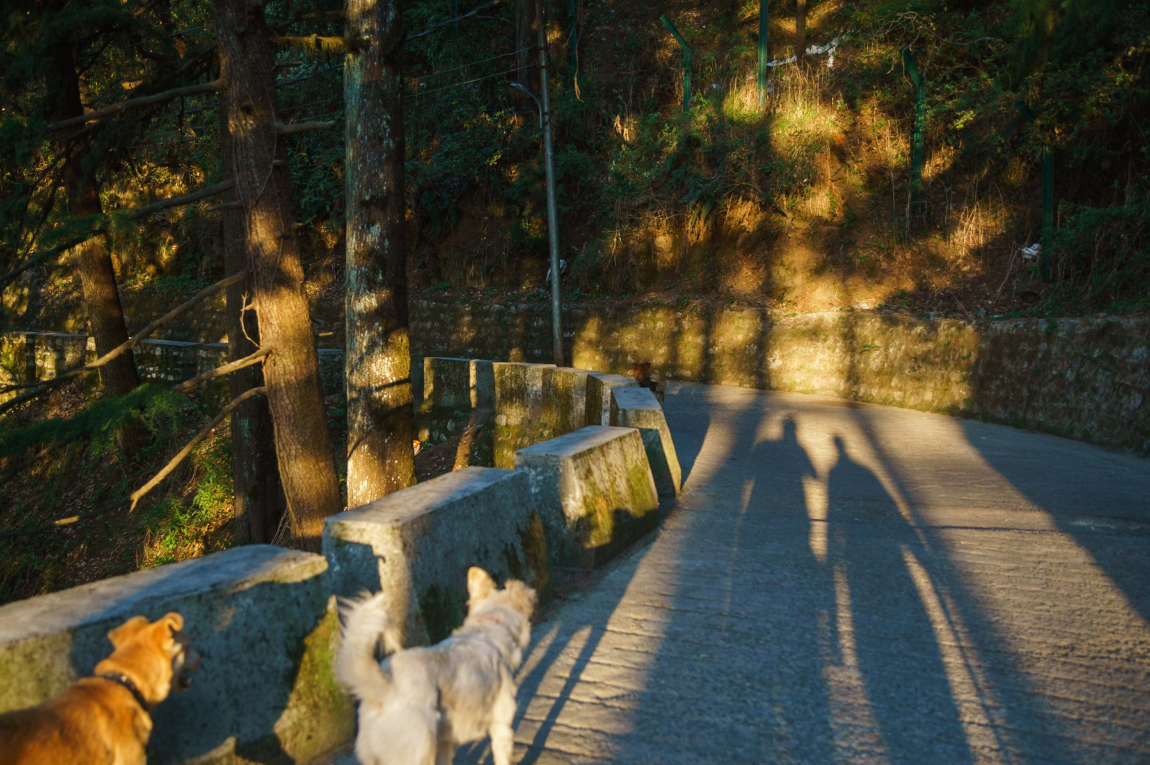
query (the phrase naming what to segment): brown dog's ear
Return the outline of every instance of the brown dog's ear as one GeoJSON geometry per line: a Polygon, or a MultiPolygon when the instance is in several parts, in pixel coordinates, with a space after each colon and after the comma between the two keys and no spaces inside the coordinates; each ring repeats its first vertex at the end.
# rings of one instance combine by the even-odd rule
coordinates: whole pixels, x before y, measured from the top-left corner
{"type": "Polygon", "coordinates": [[[474,604],[479,602],[486,598],[495,588],[495,582],[486,571],[478,567],[470,567],[468,571],[467,580],[467,586],[470,603],[474,604]]]}
{"type": "Polygon", "coordinates": [[[182,630],[184,623],[182,615],[176,612],[170,612],[163,616],[159,621],[167,624],[173,633],[182,630]]]}
{"type": "Polygon", "coordinates": [[[149,625],[147,618],[143,616],[136,616],[131,618],[123,624],[107,633],[108,638],[116,648],[129,640],[141,630],[149,625]]]}

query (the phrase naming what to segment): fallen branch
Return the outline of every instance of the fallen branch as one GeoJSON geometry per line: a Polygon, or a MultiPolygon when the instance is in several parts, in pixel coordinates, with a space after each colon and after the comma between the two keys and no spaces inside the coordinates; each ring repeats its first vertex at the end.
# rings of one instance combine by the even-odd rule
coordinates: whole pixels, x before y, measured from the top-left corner
{"type": "MultiPolygon", "coordinates": [[[[75,377],[95,370],[130,350],[161,327],[184,312],[218,291],[242,280],[248,277],[249,271],[243,271],[213,284],[161,317],[155,320],[119,346],[91,363],[73,369],[39,384],[33,390],[0,404],[0,415],[25,402],[75,377]]],[[[9,388],[2,392],[14,389],[9,388]]]]}
{"type": "Polygon", "coordinates": [[[176,98],[190,96],[219,90],[219,79],[212,82],[168,90],[154,95],[125,100],[107,107],[89,112],[81,115],[48,125],[46,131],[50,133],[89,122],[100,121],[130,109],[163,102],[176,98]]]}
{"type": "Polygon", "coordinates": [[[234,209],[239,209],[243,208],[242,202],[235,200],[208,207],[204,212],[211,212],[224,211],[234,209]]]}
{"type": "Polygon", "coordinates": [[[181,393],[188,393],[195,389],[198,385],[208,380],[216,378],[261,362],[271,351],[270,347],[259,350],[248,356],[202,373],[172,387],[174,390],[181,393]]]}
{"type": "Polygon", "coordinates": [[[254,396],[267,393],[263,386],[250,389],[229,403],[171,460],[151,479],[144,485],[129,495],[107,504],[95,510],[61,519],[37,527],[0,533],[0,538],[7,538],[30,535],[52,530],[84,520],[96,517],[130,503],[130,511],[135,509],[138,501],[142,498],[172,472],[216,426],[242,402],[254,396]]]}
{"type": "Polygon", "coordinates": [[[336,126],[336,121],[327,121],[323,122],[307,122],[286,124],[277,122],[276,127],[277,133],[281,135],[288,135],[318,130],[330,129],[336,126]]]}
{"type": "Polygon", "coordinates": [[[266,387],[262,386],[249,389],[239,396],[232,400],[202,429],[193,438],[189,443],[152,478],[146,484],[135,491],[129,497],[131,502],[130,511],[135,509],[137,502],[176,468],[182,460],[186,458],[197,445],[205,439],[218,424],[240,404],[252,397],[267,393],[266,387]]]}

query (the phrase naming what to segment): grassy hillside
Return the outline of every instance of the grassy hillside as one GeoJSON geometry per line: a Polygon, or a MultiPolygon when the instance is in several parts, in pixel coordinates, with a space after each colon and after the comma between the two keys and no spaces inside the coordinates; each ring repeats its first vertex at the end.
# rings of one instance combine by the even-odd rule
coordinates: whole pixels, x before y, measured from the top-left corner
{"type": "MultiPolygon", "coordinates": [[[[858,2],[818,0],[810,4],[807,37],[811,46],[841,40],[833,56],[772,68],[766,104],[760,109],[756,81],[758,0],[581,1],[577,78],[573,74],[565,3],[551,2],[548,36],[557,75],[552,78],[563,257],[569,260],[568,299],[691,298],[764,304],[789,313],[877,305],[959,316],[1141,311],[1147,307],[1147,132],[1150,17],[1145,3],[940,0],[858,2]],[[921,200],[912,205],[908,177],[914,94],[898,52],[910,48],[926,80],[925,164],[921,200]],[[1019,251],[1041,236],[1042,147],[1052,148],[1057,231],[1051,281],[1019,251]],[[682,110],[682,54],[658,17],[671,17],[694,50],[691,109],[682,110]]],[[[415,294],[483,290],[491,300],[506,290],[530,293],[541,286],[546,267],[546,218],[536,105],[507,85],[513,78],[537,83],[537,71],[514,72],[514,3],[507,2],[407,44],[407,124],[410,273],[415,294]]],[[[128,293],[187,292],[222,274],[219,222],[206,203],[116,234],[122,284],[128,293]]],[[[342,272],[342,136],[337,131],[293,137],[290,150],[316,312],[339,323],[342,272]]],[[[133,166],[109,181],[106,208],[145,203],[219,177],[215,97],[204,97],[157,122],[133,166]]],[[[342,108],[339,61],[287,48],[280,98],[289,119],[339,116],[342,108]]],[[[8,326],[83,327],[73,279],[66,272],[41,273],[4,295],[8,326]]],[[[768,41],[773,59],[793,53],[794,5],[772,3],[768,41]]],[[[407,27],[419,31],[450,17],[450,0],[407,3],[407,27]]],[[[338,23],[306,21],[289,31],[338,33],[338,23]]],[[[182,24],[208,18],[208,5],[192,2],[182,24]]],[[[272,3],[268,13],[282,19],[289,8],[272,3]]]]}

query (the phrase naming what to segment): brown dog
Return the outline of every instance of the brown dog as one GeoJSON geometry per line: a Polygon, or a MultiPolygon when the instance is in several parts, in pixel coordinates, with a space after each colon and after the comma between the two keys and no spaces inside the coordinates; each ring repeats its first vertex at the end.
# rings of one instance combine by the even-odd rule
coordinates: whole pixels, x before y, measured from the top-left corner
{"type": "Polygon", "coordinates": [[[650,372],[651,363],[645,361],[634,365],[633,370],[633,378],[638,382],[641,387],[647,388],[654,393],[660,404],[664,402],[665,383],[659,379],[657,374],[653,376],[650,372]]]}
{"type": "Polygon", "coordinates": [[[145,765],[145,747],[153,727],[150,711],[167,697],[174,684],[180,691],[188,686],[183,672],[193,670],[199,663],[181,630],[184,622],[180,613],[170,613],[153,623],[137,615],[107,634],[114,647],[112,655],[97,664],[94,675],[77,681],[59,696],[39,706],[0,715],[0,765],[145,765]]]}

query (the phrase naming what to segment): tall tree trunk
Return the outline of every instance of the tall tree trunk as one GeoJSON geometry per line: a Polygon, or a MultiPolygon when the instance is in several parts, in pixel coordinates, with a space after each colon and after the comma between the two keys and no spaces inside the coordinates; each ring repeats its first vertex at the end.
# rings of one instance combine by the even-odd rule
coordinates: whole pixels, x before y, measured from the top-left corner
{"type": "Polygon", "coordinates": [[[402,100],[401,53],[404,37],[400,0],[348,0],[346,37],[364,40],[366,46],[348,55],[345,63],[346,145],[346,212],[345,363],[348,406],[348,507],[357,507],[415,483],[412,442],[414,428],[410,369],[405,242],[404,145],[402,100]]]}
{"type": "Polygon", "coordinates": [[[533,92],[537,92],[537,87],[533,84],[537,78],[532,75],[532,50],[537,34],[537,23],[534,0],[516,0],[516,62],[517,70],[516,77],[518,82],[533,92]]]}
{"type": "MultiPolygon", "coordinates": [[[[129,336],[118,292],[115,274],[107,238],[103,235],[88,240],[73,250],[75,266],[80,275],[86,312],[98,355],[103,355],[125,342],[129,336]]],[[[64,176],[69,214],[74,217],[86,217],[102,214],[99,185],[91,168],[86,173],[82,165],[85,146],[71,147],[71,156],[65,167],[64,176]]],[[[69,41],[61,41],[56,49],[56,72],[60,89],[56,121],[80,116],[83,112],[73,48],[69,41]]],[[[129,351],[99,369],[104,397],[117,397],[131,392],[140,382],[133,354],[129,351]]],[[[126,439],[131,443],[138,442],[135,436],[126,439]]]]}
{"type": "MultiPolygon", "coordinates": [[[[258,396],[241,403],[230,415],[233,475],[234,543],[269,543],[273,541],[283,515],[283,489],[279,475],[274,442],[274,428],[267,400],[258,396]]],[[[254,310],[243,311],[251,293],[251,285],[246,281],[229,286],[226,291],[229,360],[238,360],[254,353],[260,340],[258,322],[254,310]]],[[[238,209],[223,212],[225,274],[232,274],[251,268],[246,248],[243,213],[238,209]]],[[[249,389],[264,385],[262,365],[253,365],[229,374],[230,394],[233,401],[249,389]]],[[[233,162],[226,110],[221,109],[221,152],[226,174],[230,174],[233,162]]]]}
{"type": "Polygon", "coordinates": [[[797,64],[801,65],[805,62],[806,40],[806,24],[807,0],[797,0],[796,13],[796,30],[795,55],[797,58],[797,64]]]}
{"type": "Polygon", "coordinates": [[[292,212],[292,194],[284,147],[278,135],[273,54],[263,6],[243,0],[216,0],[215,23],[221,75],[220,102],[225,111],[232,144],[232,168],[237,198],[241,201],[246,247],[251,266],[254,304],[258,317],[262,344],[273,351],[262,365],[274,427],[276,451],[294,543],[303,549],[319,550],[324,518],[340,511],[342,506],[325,416],[317,353],[303,289],[303,275],[292,212]]]}

